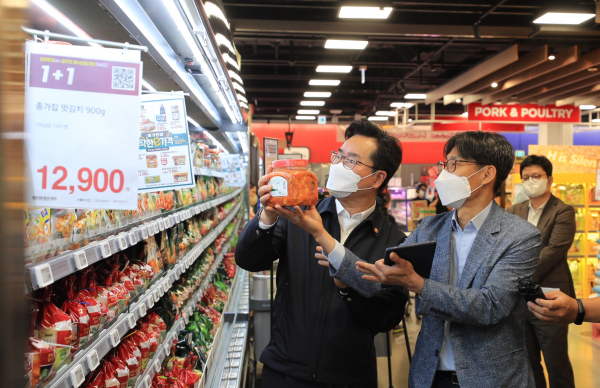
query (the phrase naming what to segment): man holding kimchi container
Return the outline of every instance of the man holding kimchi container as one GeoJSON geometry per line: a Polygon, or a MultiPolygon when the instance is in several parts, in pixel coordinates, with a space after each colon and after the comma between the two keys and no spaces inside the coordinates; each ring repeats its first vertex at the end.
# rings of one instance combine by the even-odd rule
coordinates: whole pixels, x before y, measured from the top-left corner
{"type": "MultiPolygon", "coordinates": [[[[377,365],[373,339],[377,333],[389,331],[400,322],[409,294],[403,287],[382,291],[379,285],[363,280],[357,271],[355,284],[345,284],[334,277],[346,254],[350,252],[372,263],[383,257],[386,248],[400,244],[405,238],[376,205],[376,194],[384,188],[400,166],[402,151],[399,141],[367,120],[354,121],[345,132],[345,141],[340,149],[332,152],[330,175],[326,186],[332,196],[305,207],[283,208],[277,196],[287,195],[287,184],[281,180],[282,174],[272,173],[272,166],[258,183],[260,200],[263,207],[254,219],[247,224],[236,247],[236,263],[248,271],[260,271],[270,269],[273,261],[279,260],[272,338],[259,359],[264,365],[261,384],[262,388],[352,387],[377,388],[377,365]]],[[[306,197],[314,198],[312,194],[307,191],[306,197]]]]}

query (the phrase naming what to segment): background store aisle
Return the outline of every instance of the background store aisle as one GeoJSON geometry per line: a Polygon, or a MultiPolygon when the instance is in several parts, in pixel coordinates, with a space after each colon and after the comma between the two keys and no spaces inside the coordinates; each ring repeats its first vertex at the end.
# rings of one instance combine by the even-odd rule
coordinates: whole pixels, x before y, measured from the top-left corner
{"type": "MultiPolygon", "coordinates": [[[[595,373],[600,363],[600,342],[591,338],[592,327],[591,323],[584,323],[580,326],[570,325],[569,332],[569,354],[572,364],[577,388],[600,388],[600,373],[595,373]]],[[[393,334],[391,345],[393,388],[408,388],[409,365],[405,341],[404,332],[393,334]]],[[[413,309],[411,316],[406,318],[407,329],[412,353],[414,351],[418,335],[421,328],[421,320],[417,320],[413,309]]],[[[378,388],[389,388],[387,364],[387,358],[381,357],[377,358],[378,367],[378,388]]]]}

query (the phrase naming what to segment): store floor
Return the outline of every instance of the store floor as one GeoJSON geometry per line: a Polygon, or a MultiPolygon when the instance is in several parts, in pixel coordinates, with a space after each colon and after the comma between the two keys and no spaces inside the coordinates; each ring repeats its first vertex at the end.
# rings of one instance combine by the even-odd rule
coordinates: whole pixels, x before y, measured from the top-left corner
{"type": "MultiPolygon", "coordinates": [[[[575,376],[576,388],[600,388],[600,342],[591,338],[592,327],[588,322],[580,326],[571,325],[569,333],[569,353],[575,376]]],[[[409,365],[404,333],[393,334],[392,345],[392,387],[397,388],[408,388],[408,381],[409,365]]],[[[421,321],[417,320],[412,310],[412,315],[406,320],[411,352],[414,353],[417,337],[421,327],[421,321]]],[[[378,388],[389,388],[387,358],[381,356],[378,360],[378,388]]]]}

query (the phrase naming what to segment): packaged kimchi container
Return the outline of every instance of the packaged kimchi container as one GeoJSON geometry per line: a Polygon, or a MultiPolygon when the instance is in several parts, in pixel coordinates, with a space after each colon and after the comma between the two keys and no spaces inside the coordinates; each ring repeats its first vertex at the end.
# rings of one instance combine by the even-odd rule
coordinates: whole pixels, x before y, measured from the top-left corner
{"type": "Polygon", "coordinates": [[[146,158],[146,163],[148,168],[157,168],[158,166],[157,155],[147,155],[146,158]]]}
{"type": "Polygon", "coordinates": [[[316,174],[308,170],[308,161],[300,159],[289,159],[287,160],[277,160],[272,163],[274,169],[272,173],[268,174],[269,179],[269,183],[272,187],[271,195],[272,197],[266,204],[270,206],[280,205],[284,207],[311,205],[316,205],[318,201],[318,182],[316,174]]]}

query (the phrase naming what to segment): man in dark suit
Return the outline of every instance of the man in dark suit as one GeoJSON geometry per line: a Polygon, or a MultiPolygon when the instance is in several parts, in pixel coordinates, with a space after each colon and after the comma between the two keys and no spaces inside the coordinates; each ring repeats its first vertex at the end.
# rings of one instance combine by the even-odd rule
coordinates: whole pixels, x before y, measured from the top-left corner
{"type": "MultiPolygon", "coordinates": [[[[525,219],[537,227],[542,234],[543,246],[538,264],[532,280],[543,287],[560,289],[564,293],[574,298],[575,294],[573,283],[567,260],[567,253],[573,242],[576,229],[575,212],[573,208],[551,194],[551,187],[553,182],[552,171],[552,164],[545,156],[531,155],[522,161],[520,169],[524,192],[530,199],[510,207],[508,211],[525,219]]],[[[526,314],[525,330],[528,352],[537,388],[546,388],[546,381],[541,363],[540,351],[543,354],[551,388],[575,388],[574,376],[568,353],[568,325],[555,325],[539,320],[529,310],[526,314]]]]}

